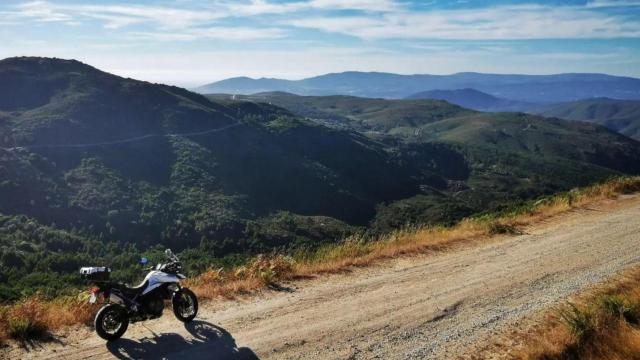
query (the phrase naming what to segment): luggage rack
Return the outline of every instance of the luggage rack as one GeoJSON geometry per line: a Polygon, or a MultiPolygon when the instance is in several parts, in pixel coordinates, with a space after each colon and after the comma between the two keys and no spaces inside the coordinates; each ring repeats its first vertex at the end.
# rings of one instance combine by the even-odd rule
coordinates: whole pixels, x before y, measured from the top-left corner
{"type": "Polygon", "coordinates": [[[108,282],[110,279],[111,268],[107,267],[83,267],[80,269],[80,273],[84,279],[94,282],[108,282]]]}

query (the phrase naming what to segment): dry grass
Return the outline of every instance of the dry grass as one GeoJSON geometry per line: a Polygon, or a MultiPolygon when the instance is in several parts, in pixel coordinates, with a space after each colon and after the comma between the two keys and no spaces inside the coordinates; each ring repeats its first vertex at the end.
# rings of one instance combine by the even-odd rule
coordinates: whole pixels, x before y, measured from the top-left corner
{"type": "Polygon", "coordinates": [[[222,297],[229,299],[233,298],[238,295],[245,295],[267,286],[273,286],[277,281],[292,278],[294,271],[294,261],[291,257],[279,255],[271,257],[260,255],[243,266],[237,268],[232,271],[226,272],[221,269],[216,270],[212,269],[194,278],[187,280],[185,285],[194,290],[200,299],[209,299],[222,297]]]}
{"type": "Polygon", "coordinates": [[[514,359],[539,360],[575,360],[579,359],[596,360],[627,360],[640,359],[640,330],[639,326],[640,316],[640,267],[636,267],[591,293],[584,295],[575,303],[568,304],[547,313],[542,322],[533,329],[526,330],[512,336],[516,344],[510,357],[514,359]]]}
{"type": "Polygon", "coordinates": [[[89,324],[93,319],[98,307],[88,304],[88,296],[77,295],[79,297],[64,297],[46,301],[36,296],[29,298],[14,304],[0,307],[0,339],[11,338],[22,341],[37,339],[46,337],[49,330],[61,328],[67,326],[79,324],[89,324]]]}
{"type": "MultiPolygon", "coordinates": [[[[351,268],[366,266],[385,259],[414,254],[443,251],[457,245],[481,241],[498,234],[518,234],[520,228],[560,214],[577,207],[581,207],[624,194],[640,191],[640,177],[620,177],[604,183],[558,195],[523,205],[511,211],[498,214],[491,214],[463,220],[453,227],[429,226],[402,229],[378,239],[350,238],[341,243],[322,247],[312,252],[298,253],[292,257],[279,255],[271,256],[258,256],[244,266],[226,272],[221,269],[211,269],[188,281],[186,285],[193,289],[201,299],[230,298],[251,293],[273,286],[278,282],[347,271],[351,268]]],[[[35,297],[16,304],[0,307],[0,339],[21,337],[11,328],[25,328],[24,324],[32,324],[36,330],[33,334],[23,331],[28,336],[35,336],[47,330],[55,330],[68,325],[89,323],[97,309],[86,304],[86,298],[68,298],[46,301],[35,297]]]]}

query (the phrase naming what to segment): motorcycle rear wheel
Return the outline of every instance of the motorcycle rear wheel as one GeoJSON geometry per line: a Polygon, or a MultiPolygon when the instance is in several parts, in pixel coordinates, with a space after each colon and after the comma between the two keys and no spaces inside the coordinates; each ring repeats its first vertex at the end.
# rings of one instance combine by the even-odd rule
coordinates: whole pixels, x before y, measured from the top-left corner
{"type": "Polygon", "coordinates": [[[183,288],[173,294],[172,302],[173,312],[177,319],[185,323],[187,323],[193,320],[197,314],[198,310],[198,301],[196,295],[192,291],[187,288],[183,288]]]}
{"type": "Polygon", "coordinates": [[[96,315],[94,322],[96,333],[102,338],[108,341],[119,339],[126,331],[129,324],[129,320],[125,309],[121,305],[115,304],[107,304],[100,309],[96,315]]]}

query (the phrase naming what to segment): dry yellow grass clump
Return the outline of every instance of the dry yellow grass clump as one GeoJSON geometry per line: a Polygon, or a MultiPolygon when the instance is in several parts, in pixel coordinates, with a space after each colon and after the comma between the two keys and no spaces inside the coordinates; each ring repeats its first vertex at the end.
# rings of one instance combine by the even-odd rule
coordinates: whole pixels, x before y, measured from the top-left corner
{"type": "Polygon", "coordinates": [[[640,268],[635,268],[619,278],[609,282],[606,286],[584,297],[575,303],[569,303],[549,313],[535,330],[515,335],[519,347],[513,354],[513,359],[540,360],[627,360],[640,359],[640,268]]]}
{"type": "Polygon", "coordinates": [[[28,298],[14,304],[0,307],[0,339],[11,338],[22,341],[44,337],[49,330],[58,329],[65,326],[80,324],[87,324],[91,322],[97,310],[97,306],[88,304],[88,297],[80,294],[76,297],[64,297],[46,301],[36,296],[28,298]]]}
{"type": "MultiPolygon", "coordinates": [[[[229,298],[250,293],[271,286],[280,281],[294,280],[323,274],[343,272],[353,267],[366,266],[380,260],[405,255],[442,251],[459,244],[467,244],[499,234],[516,234],[521,226],[529,225],[572,209],[627,193],[640,192],[640,177],[619,177],[600,184],[524,204],[507,212],[492,214],[466,219],[451,227],[435,226],[413,227],[400,230],[377,239],[367,239],[354,236],[341,243],[325,246],[311,252],[301,252],[292,256],[258,256],[243,266],[230,270],[212,269],[188,281],[186,286],[191,287],[200,299],[229,298]]],[[[0,339],[30,337],[48,330],[54,330],[67,325],[89,323],[96,309],[85,304],[87,300],[80,297],[43,301],[35,297],[15,304],[0,307],[0,339]]]]}

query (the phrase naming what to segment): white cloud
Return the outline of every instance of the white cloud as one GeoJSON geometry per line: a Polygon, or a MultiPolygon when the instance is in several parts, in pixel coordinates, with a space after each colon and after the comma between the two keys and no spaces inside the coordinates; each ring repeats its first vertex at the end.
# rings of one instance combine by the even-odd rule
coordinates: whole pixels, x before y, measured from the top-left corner
{"type": "Polygon", "coordinates": [[[119,28],[138,23],[151,23],[164,28],[179,28],[212,21],[225,17],[227,14],[211,10],[205,11],[153,6],[127,5],[84,5],[57,3],[46,1],[35,1],[16,5],[13,11],[6,14],[19,19],[29,19],[40,22],[68,22],[72,20],[93,19],[104,21],[106,28],[119,28]]]}
{"type": "Polygon", "coordinates": [[[169,7],[142,5],[86,4],[74,4],[42,0],[38,0],[20,4],[14,7],[14,11],[5,13],[11,17],[23,19],[30,19],[40,22],[68,22],[74,19],[95,19],[104,21],[105,27],[115,29],[139,23],[152,23],[164,28],[182,28],[235,16],[254,16],[266,14],[283,14],[308,10],[357,10],[367,12],[386,12],[400,10],[400,5],[393,0],[314,0],[284,3],[279,3],[262,0],[251,0],[247,2],[218,2],[199,4],[197,8],[187,9],[169,7]]]}
{"type": "Polygon", "coordinates": [[[189,41],[199,39],[251,40],[281,38],[286,34],[286,30],[273,27],[249,26],[213,26],[218,20],[233,17],[252,17],[268,14],[287,14],[293,12],[316,10],[343,10],[347,9],[365,11],[390,11],[399,9],[399,5],[393,0],[315,0],[284,3],[278,3],[262,0],[253,0],[246,2],[223,2],[219,1],[197,6],[201,7],[182,8],[143,5],[93,4],[74,4],[54,1],[38,0],[18,4],[9,11],[4,11],[2,24],[7,25],[30,21],[41,23],[58,23],[76,26],[84,22],[99,21],[106,29],[121,29],[140,24],[149,25],[149,30],[133,29],[129,34],[133,40],[140,39],[159,41],[189,41]]]}
{"type": "Polygon", "coordinates": [[[587,7],[593,8],[608,7],[631,7],[640,6],[640,1],[636,0],[596,0],[587,2],[587,7]]]}
{"type": "Polygon", "coordinates": [[[308,3],[310,7],[318,9],[331,9],[354,10],[373,12],[383,12],[396,11],[402,9],[402,5],[395,1],[389,0],[313,0],[308,3]]]}
{"type": "Polygon", "coordinates": [[[16,15],[20,18],[32,18],[36,21],[43,22],[64,22],[72,20],[72,16],[61,11],[57,10],[48,3],[44,1],[32,1],[16,6],[19,12],[14,12],[12,13],[8,12],[7,15],[16,15]]]}
{"type": "Polygon", "coordinates": [[[246,16],[266,14],[283,14],[308,10],[353,10],[365,12],[385,12],[401,10],[402,6],[394,0],[316,0],[282,3],[271,2],[264,0],[252,0],[248,2],[235,2],[229,5],[228,9],[234,14],[246,16]]]}
{"type": "Polygon", "coordinates": [[[340,33],[366,39],[388,39],[395,38],[418,39],[502,40],[526,39],[577,38],[595,38],[640,37],[640,22],[628,20],[623,15],[611,15],[579,7],[555,7],[535,5],[524,5],[520,6],[505,6],[479,9],[445,10],[422,12],[391,12],[379,17],[356,16],[352,17],[315,17],[290,20],[285,22],[293,26],[317,29],[322,31],[340,33]]]}
{"type": "Polygon", "coordinates": [[[260,28],[238,27],[209,27],[207,28],[201,28],[187,29],[180,31],[154,32],[135,32],[130,34],[132,39],[162,41],[190,41],[198,39],[236,40],[257,40],[281,38],[286,34],[284,30],[276,28],[260,28]]]}
{"type": "Polygon", "coordinates": [[[262,0],[252,0],[248,2],[235,2],[227,4],[227,7],[231,14],[238,16],[251,16],[267,14],[280,14],[294,12],[308,8],[307,3],[302,2],[286,3],[273,3],[262,0]]]}

